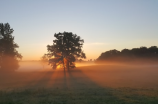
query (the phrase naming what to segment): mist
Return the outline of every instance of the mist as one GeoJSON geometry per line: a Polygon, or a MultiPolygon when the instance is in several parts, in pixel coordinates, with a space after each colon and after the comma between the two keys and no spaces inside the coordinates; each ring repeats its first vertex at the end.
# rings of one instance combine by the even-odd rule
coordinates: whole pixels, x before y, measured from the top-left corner
{"type": "Polygon", "coordinates": [[[57,83],[65,83],[63,79],[67,79],[68,83],[69,81],[71,82],[69,73],[70,73],[75,77],[80,79],[86,76],[87,78],[95,83],[100,86],[105,87],[137,87],[135,88],[140,87],[139,88],[143,87],[154,88],[158,87],[158,75],[157,77],[158,71],[158,65],[156,64],[137,64],[141,62],[125,63],[105,62],[96,63],[94,62],[86,62],[76,63],[76,68],[68,70],[63,71],[65,70],[62,68],[58,68],[54,70],[46,63],[44,64],[38,61],[33,61],[35,62],[20,62],[19,64],[19,68],[15,73],[11,74],[6,73],[4,74],[1,73],[1,77],[0,84],[1,84],[0,88],[20,88],[31,87],[31,88],[35,85],[40,81],[42,83],[39,83],[38,87],[52,87],[55,83],[58,85],[57,83]],[[54,81],[59,79],[59,82],[54,81]],[[41,84],[43,83],[48,83],[46,84],[41,84]],[[29,84],[31,83],[32,85],[29,84]]]}
{"type": "MultiPolygon", "coordinates": [[[[28,71],[26,72],[33,71],[43,71],[54,70],[52,68],[48,63],[48,62],[43,63],[40,61],[23,61],[19,62],[19,68],[15,71],[20,72],[25,72],[28,71]]],[[[97,63],[93,62],[76,62],[75,64],[77,68],[80,67],[86,66],[90,66],[97,65],[97,63]]],[[[58,67],[57,70],[59,69],[63,69],[60,67],[58,67]]]]}
{"type": "Polygon", "coordinates": [[[88,99],[88,101],[103,101],[103,100],[108,101],[110,97],[110,99],[115,99],[112,97],[116,97],[115,100],[122,98],[126,98],[127,95],[130,99],[138,101],[150,102],[149,98],[150,99],[157,96],[158,80],[158,64],[143,64],[127,63],[104,62],[99,63],[91,62],[86,62],[76,63],[76,68],[65,70],[65,72],[63,68],[58,68],[54,70],[46,63],[44,64],[38,61],[36,62],[19,62],[19,69],[12,73],[0,73],[0,91],[6,91],[0,93],[1,99],[4,95],[5,99],[10,98],[17,99],[21,97],[19,96],[24,96],[26,100],[31,95],[30,99],[31,99],[33,95],[36,100],[31,100],[32,102],[36,102],[37,100],[39,103],[42,95],[47,98],[47,94],[50,98],[50,96],[58,102],[60,101],[59,98],[63,99],[66,97],[70,103],[73,100],[68,97],[74,97],[78,101],[82,102],[88,99]],[[143,100],[140,100],[139,96],[143,96],[147,97],[143,100]],[[138,97],[134,98],[133,99],[133,95],[138,97]],[[9,97],[10,94],[13,97],[9,97]],[[67,95],[63,97],[64,94],[67,95]],[[102,100],[97,100],[98,98],[102,100]],[[93,99],[90,97],[93,96],[93,99]]]}
{"type": "Polygon", "coordinates": [[[25,61],[27,62],[23,61],[25,62],[19,62],[19,67],[17,71],[18,72],[24,72],[29,71],[27,72],[32,71],[43,71],[45,69],[51,69],[51,66],[47,64],[49,63],[43,63],[39,61],[25,61]]]}

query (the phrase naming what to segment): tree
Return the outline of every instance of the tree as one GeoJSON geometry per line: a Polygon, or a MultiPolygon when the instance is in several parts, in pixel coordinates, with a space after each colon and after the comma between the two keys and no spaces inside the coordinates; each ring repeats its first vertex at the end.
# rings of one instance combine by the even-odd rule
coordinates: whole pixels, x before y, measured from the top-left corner
{"type": "Polygon", "coordinates": [[[48,61],[48,58],[46,54],[44,54],[41,58],[41,60],[40,60],[42,64],[44,70],[44,68],[45,63],[49,62],[48,61]]]}
{"type": "Polygon", "coordinates": [[[77,36],[77,35],[70,32],[66,32],[60,33],[60,31],[57,35],[55,32],[54,37],[57,39],[53,40],[53,45],[47,45],[48,54],[47,54],[49,58],[49,62],[55,70],[58,65],[62,65],[64,68],[65,71],[65,66],[68,70],[71,66],[71,68],[75,67],[75,57],[80,58],[78,57],[82,58],[86,58],[86,56],[84,52],[83,52],[81,48],[82,48],[84,41],[84,40],[79,37],[81,36],[77,36]]]}
{"type": "Polygon", "coordinates": [[[22,55],[18,53],[19,52],[15,49],[19,47],[14,41],[14,36],[13,38],[12,34],[14,30],[11,28],[10,27],[9,23],[4,23],[6,24],[0,23],[0,70],[3,71],[1,70],[6,71],[12,71],[16,70],[19,66],[18,63],[18,59],[21,59],[22,57],[22,55]]]}
{"type": "Polygon", "coordinates": [[[158,47],[156,46],[152,46],[148,48],[144,46],[143,46],[139,48],[125,49],[121,50],[121,52],[114,49],[114,50],[107,51],[103,53],[98,57],[97,61],[106,61],[112,59],[119,61],[124,60],[122,61],[137,60],[135,59],[146,60],[144,59],[148,60],[152,60],[156,62],[157,60],[158,62],[158,47]]]}

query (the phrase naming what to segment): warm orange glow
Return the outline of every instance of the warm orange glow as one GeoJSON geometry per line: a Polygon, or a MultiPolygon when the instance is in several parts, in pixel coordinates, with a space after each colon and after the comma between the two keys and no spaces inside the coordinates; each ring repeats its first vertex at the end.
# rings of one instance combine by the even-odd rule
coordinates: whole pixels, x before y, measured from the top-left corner
{"type": "Polygon", "coordinates": [[[58,64],[57,69],[62,68],[62,67],[63,66],[59,65],[58,64]]]}
{"type": "MultiPolygon", "coordinates": [[[[36,88],[45,87],[54,88],[59,87],[57,88],[62,88],[66,86],[70,88],[76,86],[80,86],[75,82],[78,81],[82,84],[83,83],[93,83],[99,86],[104,87],[108,87],[106,86],[113,87],[152,87],[158,87],[157,80],[158,79],[157,72],[158,74],[157,66],[154,66],[150,65],[147,67],[143,65],[137,65],[139,66],[133,65],[125,65],[121,64],[109,63],[102,65],[96,65],[93,63],[76,63],[77,68],[71,69],[68,72],[67,68],[64,72],[64,69],[59,66],[58,66],[57,70],[54,70],[50,67],[42,66],[38,67],[36,66],[28,66],[27,61],[25,66],[25,62],[23,65],[29,69],[25,69],[28,71],[17,71],[17,73],[11,74],[2,74],[1,77],[0,84],[0,89],[5,89],[5,88],[9,89],[22,88],[36,88]],[[33,70],[29,70],[30,68],[37,69],[35,68],[40,68],[40,69],[32,71],[33,70]]],[[[36,64],[40,65],[40,64],[34,61],[34,65],[36,64]]]]}

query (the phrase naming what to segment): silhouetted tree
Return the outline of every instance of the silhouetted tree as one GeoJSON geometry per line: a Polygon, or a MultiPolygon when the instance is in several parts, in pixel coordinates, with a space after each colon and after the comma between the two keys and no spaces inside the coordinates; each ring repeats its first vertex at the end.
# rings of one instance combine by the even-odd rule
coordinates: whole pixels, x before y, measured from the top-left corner
{"type": "Polygon", "coordinates": [[[65,66],[68,70],[70,66],[71,68],[75,67],[75,57],[77,57],[86,58],[85,54],[82,50],[81,48],[82,48],[84,41],[84,40],[79,37],[81,36],[77,36],[77,35],[70,32],[62,32],[64,33],[60,33],[56,34],[55,32],[54,37],[57,39],[53,40],[53,45],[47,45],[48,54],[47,54],[49,58],[49,62],[55,70],[58,65],[62,65],[64,68],[65,71],[65,66]]]}
{"type": "Polygon", "coordinates": [[[16,48],[20,47],[14,42],[14,36],[13,38],[12,34],[14,30],[11,28],[10,27],[9,23],[4,23],[6,24],[0,23],[0,70],[3,71],[1,70],[6,71],[13,71],[19,67],[18,63],[18,59],[21,59],[22,58],[21,53],[20,55],[16,49],[16,48]]]}
{"type": "Polygon", "coordinates": [[[149,48],[149,52],[150,56],[155,57],[157,54],[158,56],[158,50],[157,46],[152,46],[150,47],[149,48]]]}
{"type": "Polygon", "coordinates": [[[152,46],[148,48],[143,46],[144,47],[136,48],[132,48],[131,50],[127,49],[125,49],[121,50],[121,52],[117,50],[113,49],[115,50],[110,50],[103,53],[98,57],[97,61],[102,61],[106,60],[117,59],[117,57],[119,61],[124,60],[124,61],[128,61],[134,59],[139,59],[137,58],[142,59],[146,59],[155,60],[153,61],[158,60],[158,50],[157,46],[152,46]]]}
{"type": "Polygon", "coordinates": [[[48,61],[48,58],[46,54],[44,54],[41,58],[41,60],[40,60],[43,66],[43,70],[44,68],[45,63],[49,62],[48,61]]]}
{"type": "Polygon", "coordinates": [[[128,49],[124,49],[121,51],[122,55],[126,55],[126,56],[130,54],[130,50],[128,49]]]}
{"type": "Polygon", "coordinates": [[[84,60],[80,59],[77,61],[81,62],[84,60]]]}

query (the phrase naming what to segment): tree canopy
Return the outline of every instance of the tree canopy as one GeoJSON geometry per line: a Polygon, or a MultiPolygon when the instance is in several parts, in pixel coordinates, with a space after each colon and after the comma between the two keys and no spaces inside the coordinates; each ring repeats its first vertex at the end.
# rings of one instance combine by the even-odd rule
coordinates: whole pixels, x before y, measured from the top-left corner
{"type": "Polygon", "coordinates": [[[10,27],[9,23],[4,23],[6,24],[0,23],[0,70],[7,71],[13,71],[18,68],[18,59],[21,59],[22,57],[22,55],[18,53],[19,52],[15,49],[18,48],[20,47],[14,42],[14,36],[13,38],[12,34],[14,30],[11,28],[10,27]]]}
{"type": "Polygon", "coordinates": [[[53,45],[47,45],[48,54],[47,54],[49,58],[49,62],[55,70],[58,65],[62,65],[64,68],[65,70],[65,66],[68,70],[71,66],[71,68],[75,67],[75,63],[74,63],[76,58],[80,57],[81,58],[86,58],[86,56],[84,52],[83,53],[82,48],[84,41],[85,40],[81,39],[81,37],[76,35],[71,32],[64,32],[62,33],[61,34],[60,32],[56,34],[55,32],[54,37],[57,39],[53,40],[53,45]]]}
{"type": "Polygon", "coordinates": [[[97,61],[101,61],[114,60],[119,61],[117,60],[122,61],[120,60],[124,61],[128,61],[127,60],[129,61],[133,59],[139,59],[137,58],[142,59],[144,59],[155,60],[153,61],[158,60],[158,47],[156,46],[152,46],[148,48],[146,47],[135,48],[129,49],[124,49],[120,51],[119,51],[115,49],[107,51],[103,53],[98,57],[97,61]]]}

